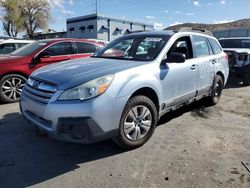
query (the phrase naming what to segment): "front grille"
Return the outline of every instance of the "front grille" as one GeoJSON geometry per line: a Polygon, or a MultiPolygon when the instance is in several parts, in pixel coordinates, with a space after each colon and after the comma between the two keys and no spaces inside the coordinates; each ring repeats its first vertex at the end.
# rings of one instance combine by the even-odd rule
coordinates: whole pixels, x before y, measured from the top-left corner
{"type": "Polygon", "coordinates": [[[30,99],[43,104],[47,104],[54,94],[56,92],[57,88],[56,84],[52,84],[44,81],[38,80],[31,78],[29,78],[26,84],[23,89],[22,94],[26,97],[30,99]]]}

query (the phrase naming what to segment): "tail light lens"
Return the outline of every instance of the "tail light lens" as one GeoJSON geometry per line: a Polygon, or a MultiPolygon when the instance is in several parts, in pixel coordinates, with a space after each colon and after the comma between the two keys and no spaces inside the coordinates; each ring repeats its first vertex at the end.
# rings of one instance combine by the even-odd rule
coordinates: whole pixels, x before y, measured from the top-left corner
{"type": "Polygon", "coordinates": [[[225,56],[225,58],[227,61],[228,63],[229,61],[229,57],[227,53],[225,56]]]}
{"type": "Polygon", "coordinates": [[[249,57],[245,54],[239,54],[238,56],[238,60],[241,61],[247,61],[247,57],[249,57]]]}

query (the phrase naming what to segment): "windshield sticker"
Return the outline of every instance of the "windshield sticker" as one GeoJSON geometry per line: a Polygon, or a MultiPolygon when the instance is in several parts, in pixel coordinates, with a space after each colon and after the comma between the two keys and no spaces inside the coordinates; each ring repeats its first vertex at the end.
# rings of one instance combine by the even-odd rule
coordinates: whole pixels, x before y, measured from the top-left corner
{"type": "Polygon", "coordinates": [[[150,42],[159,42],[163,39],[161,38],[156,38],[149,37],[145,38],[145,41],[150,42]]]}

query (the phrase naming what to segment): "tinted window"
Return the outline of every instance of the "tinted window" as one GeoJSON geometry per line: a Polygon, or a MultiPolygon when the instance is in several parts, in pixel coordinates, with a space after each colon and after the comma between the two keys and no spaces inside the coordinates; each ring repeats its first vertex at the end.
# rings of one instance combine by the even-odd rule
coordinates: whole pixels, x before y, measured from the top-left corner
{"type": "Polygon", "coordinates": [[[219,40],[220,43],[223,48],[250,48],[250,39],[223,39],[219,40]]]}
{"type": "Polygon", "coordinates": [[[95,53],[97,50],[96,46],[93,44],[81,42],[77,42],[75,43],[77,47],[78,53],[95,53]]]}
{"type": "Polygon", "coordinates": [[[196,56],[196,57],[200,57],[209,55],[209,49],[207,41],[205,37],[198,36],[194,36],[193,39],[194,44],[194,48],[196,56]]]}
{"type": "Polygon", "coordinates": [[[12,52],[15,51],[15,44],[13,43],[8,43],[10,44],[7,43],[5,44],[0,45],[0,54],[7,54],[12,52]]]}
{"type": "Polygon", "coordinates": [[[217,54],[221,52],[222,50],[220,46],[216,40],[210,38],[209,41],[212,47],[214,55],[215,54],[217,54]]]}
{"type": "Polygon", "coordinates": [[[43,51],[43,53],[49,56],[55,56],[64,55],[73,54],[73,51],[72,46],[70,42],[60,42],[62,43],[57,43],[49,47],[43,51]]]}
{"type": "Polygon", "coordinates": [[[12,53],[11,54],[11,55],[18,56],[27,56],[32,54],[38,50],[42,49],[46,44],[47,46],[47,42],[39,41],[35,42],[34,42],[24,46],[18,49],[12,53]]]}

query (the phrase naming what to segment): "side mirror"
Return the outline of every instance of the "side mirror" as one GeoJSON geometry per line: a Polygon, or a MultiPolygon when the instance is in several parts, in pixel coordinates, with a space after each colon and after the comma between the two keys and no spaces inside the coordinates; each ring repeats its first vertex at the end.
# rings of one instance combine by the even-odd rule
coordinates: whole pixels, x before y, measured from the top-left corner
{"type": "Polygon", "coordinates": [[[163,60],[163,63],[181,63],[185,62],[186,58],[186,55],[182,53],[176,52],[172,52],[168,55],[167,59],[163,60]]]}

